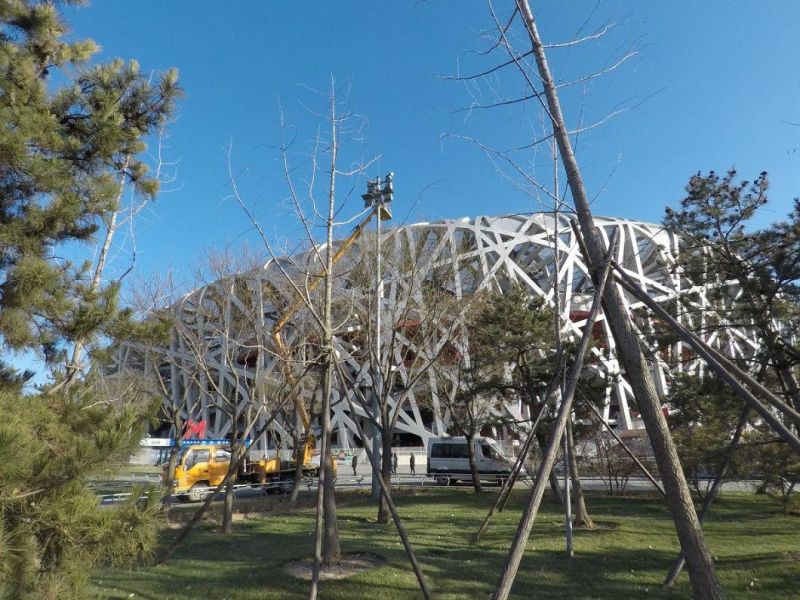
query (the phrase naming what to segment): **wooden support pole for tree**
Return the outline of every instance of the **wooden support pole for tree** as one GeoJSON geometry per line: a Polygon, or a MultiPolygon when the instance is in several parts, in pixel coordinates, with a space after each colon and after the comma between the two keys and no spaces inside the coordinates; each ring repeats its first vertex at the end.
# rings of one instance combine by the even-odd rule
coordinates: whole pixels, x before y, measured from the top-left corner
{"type": "Polygon", "coordinates": [[[661,485],[632,451],[627,446],[593,404],[585,398],[581,397],[585,405],[589,407],[596,416],[609,432],[620,445],[626,453],[636,464],[643,473],[663,496],[666,496],[666,492],[661,485]]]}
{"type": "MultiPolygon", "coordinates": [[[[537,417],[531,429],[531,433],[530,437],[526,439],[525,447],[522,449],[518,458],[519,464],[516,471],[512,471],[511,475],[506,482],[505,490],[501,490],[501,494],[498,497],[497,512],[502,512],[505,508],[507,502],[515,484],[524,469],[532,480],[534,475],[528,467],[526,461],[530,453],[535,437],[536,430],[543,416],[544,408],[537,417]]],[[[532,484],[527,487],[532,487],[532,484]]]]}
{"type": "Polygon", "coordinates": [[[602,295],[610,272],[610,260],[607,260],[597,284],[593,301],[567,382],[557,416],[551,428],[548,442],[526,507],[521,518],[508,555],[495,591],[492,600],[504,600],[508,597],[526,546],[530,532],[538,511],[550,473],[557,456],[562,437],[566,429],[566,422],[570,418],[572,403],[582,368],[585,355],[588,349],[595,320],[600,310],[602,295]]]}
{"type": "MultiPolygon", "coordinates": [[[[797,451],[800,451],[800,439],[766,406],[752,393],[741,382],[717,357],[722,356],[710,348],[706,343],[679,323],[662,307],[650,298],[648,294],[639,288],[622,268],[615,264],[616,280],[635,297],[641,301],[661,319],[668,323],[674,332],[697,352],[705,361],[711,370],[730,386],[735,393],[745,400],[748,404],[780,437],[797,451]]],[[[779,402],[787,411],[794,411],[786,403],[779,402]]],[[[751,381],[756,382],[747,376],[751,381]]]]}
{"type": "Polygon", "coordinates": [[[650,298],[644,291],[640,289],[625,271],[618,265],[614,264],[614,268],[624,281],[623,285],[628,289],[631,284],[635,287],[631,292],[635,297],[644,303],[661,317],[665,315],[669,320],[670,325],[684,330],[685,334],[691,336],[695,342],[703,347],[705,352],[712,357],[723,367],[742,382],[754,390],[755,395],[759,396],[794,422],[796,426],[800,427],[800,413],[787,403],[776,396],[759,381],[740,368],[727,357],[707,344],[695,334],[676,321],[672,316],[650,298]]]}
{"type": "MultiPolygon", "coordinates": [[[[432,595],[405,528],[381,473],[381,466],[373,452],[369,449],[369,444],[364,443],[364,447],[371,466],[373,475],[376,479],[379,485],[387,506],[394,522],[405,551],[417,579],[421,591],[425,600],[430,600],[432,595]]],[[[344,394],[349,410],[357,429],[358,434],[362,440],[366,440],[361,424],[356,414],[352,401],[348,395],[344,394]]],[[[337,362],[336,369],[344,388],[349,383],[340,366],[337,362]]]]}
{"type": "MultiPolygon", "coordinates": [[[[713,503],[722,485],[725,474],[729,466],[744,429],[746,425],[750,407],[746,405],[743,411],[733,436],[720,465],[714,482],[705,499],[699,515],[700,522],[703,523],[708,514],[713,503]]],[[[682,570],[685,563],[685,558],[683,552],[680,552],[665,579],[663,583],[663,587],[671,587],[682,570]]]]}

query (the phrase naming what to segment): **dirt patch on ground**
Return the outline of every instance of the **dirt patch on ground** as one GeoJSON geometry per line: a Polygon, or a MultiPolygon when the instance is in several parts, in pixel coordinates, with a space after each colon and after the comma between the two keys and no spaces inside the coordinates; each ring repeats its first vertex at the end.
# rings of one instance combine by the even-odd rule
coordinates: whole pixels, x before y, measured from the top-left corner
{"type": "MultiPolygon", "coordinates": [[[[385,560],[380,556],[364,553],[350,553],[342,556],[342,561],[338,565],[322,566],[320,573],[320,580],[335,580],[342,579],[368,571],[384,564],[385,560]]],[[[313,566],[313,559],[301,559],[285,563],[283,567],[284,572],[294,577],[306,580],[311,580],[313,566]]]]}

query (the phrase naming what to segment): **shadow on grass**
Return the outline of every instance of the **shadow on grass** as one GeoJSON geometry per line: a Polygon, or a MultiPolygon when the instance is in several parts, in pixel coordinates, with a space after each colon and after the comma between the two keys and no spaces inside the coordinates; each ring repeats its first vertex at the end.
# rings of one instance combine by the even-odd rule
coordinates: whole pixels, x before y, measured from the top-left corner
{"type": "MultiPolygon", "coordinates": [[[[643,495],[615,497],[593,492],[586,496],[590,512],[597,521],[611,526],[595,531],[575,531],[576,557],[565,557],[562,507],[551,497],[546,498],[536,522],[513,591],[513,597],[562,598],[685,598],[689,593],[685,574],[673,590],[661,590],[659,586],[678,549],[671,517],[662,499],[643,495]]],[[[262,518],[236,522],[233,535],[222,537],[208,526],[195,530],[168,565],[127,571],[109,569],[96,573],[96,586],[104,598],[129,598],[187,600],[195,598],[227,598],[233,600],[264,598],[304,598],[309,583],[287,576],[280,568],[288,560],[310,557],[313,541],[313,511],[304,509],[293,513],[284,511],[268,513],[262,518]]],[[[472,544],[472,536],[495,497],[493,492],[477,497],[469,490],[443,488],[394,496],[420,561],[437,598],[485,598],[493,591],[527,496],[526,490],[515,491],[505,512],[497,514],[480,544],[472,544]]],[[[800,530],[800,520],[773,516],[770,505],[747,498],[728,498],[709,528],[709,542],[717,557],[728,598],[747,597],[793,598],[800,570],[795,541],[800,530]]],[[[342,551],[379,554],[387,560],[383,566],[347,579],[321,583],[321,596],[334,599],[419,598],[416,582],[392,523],[381,525],[374,523],[376,508],[357,493],[342,495],[339,519],[342,551]]],[[[174,531],[165,531],[162,542],[174,536],[174,531]]]]}

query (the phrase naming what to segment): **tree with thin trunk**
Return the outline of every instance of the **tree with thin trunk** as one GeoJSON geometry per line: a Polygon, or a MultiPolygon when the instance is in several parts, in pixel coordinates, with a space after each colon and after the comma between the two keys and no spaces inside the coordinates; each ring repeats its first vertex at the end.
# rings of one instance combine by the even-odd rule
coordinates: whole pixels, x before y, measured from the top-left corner
{"type": "MultiPolygon", "coordinates": [[[[364,159],[362,155],[350,156],[350,146],[363,142],[363,122],[339,102],[335,81],[331,80],[329,91],[325,94],[327,107],[324,113],[317,116],[323,124],[317,131],[307,158],[308,176],[302,177],[300,167],[293,165],[295,135],[289,135],[281,113],[281,140],[279,151],[291,205],[300,223],[308,250],[299,257],[286,257],[277,251],[276,243],[268,237],[253,209],[240,194],[231,168],[230,178],[234,199],[250,219],[271,259],[270,265],[291,297],[292,314],[275,316],[273,323],[278,323],[284,315],[292,327],[301,324],[310,331],[308,346],[311,350],[308,360],[316,360],[320,394],[320,404],[318,430],[311,423],[305,437],[319,440],[320,470],[315,524],[314,561],[309,597],[316,598],[321,567],[338,563],[341,555],[338,536],[333,464],[331,454],[331,408],[336,390],[334,372],[340,360],[334,340],[347,329],[352,312],[343,278],[348,268],[342,261],[348,247],[339,247],[335,237],[338,228],[362,218],[347,244],[352,244],[366,223],[364,212],[348,220],[341,220],[340,212],[353,186],[346,186],[343,194],[340,189],[342,179],[359,180],[375,159],[364,159]],[[322,240],[316,239],[316,230],[324,231],[322,240]],[[343,169],[342,164],[352,158],[351,166],[343,169]],[[301,180],[306,190],[301,192],[301,180]]],[[[276,352],[276,359],[285,362],[291,360],[284,352],[276,352]]]]}
{"type": "MultiPolygon", "coordinates": [[[[712,558],[706,544],[679,461],[674,443],[669,433],[648,365],[639,344],[639,338],[616,285],[606,287],[603,307],[619,350],[621,362],[634,391],[655,454],[680,542],[687,558],[687,565],[695,598],[722,598],[723,594],[712,558]]],[[[534,17],[527,0],[517,0],[517,6],[530,39],[549,114],[579,221],[590,259],[596,264],[601,264],[604,251],[596,234],[589,202],[567,128],[561,110],[557,88],[552,76],[534,17]]],[[[532,81],[532,92],[540,93],[532,81]]]]}
{"type": "Polygon", "coordinates": [[[197,276],[202,285],[170,307],[173,326],[173,347],[170,351],[177,369],[172,373],[180,379],[179,386],[193,391],[195,404],[189,409],[187,417],[204,417],[201,411],[216,410],[220,419],[223,414],[228,423],[222,428],[230,442],[229,468],[232,474],[225,489],[222,530],[226,534],[231,533],[236,475],[232,470],[247,448],[247,437],[256,423],[272,410],[277,395],[268,386],[266,370],[272,350],[264,321],[264,289],[251,285],[246,274],[264,262],[245,253],[236,258],[228,253],[210,253],[208,267],[197,276]]]}
{"type": "Polygon", "coordinates": [[[568,463],[570,471],[574,502],[575,506],[573,527],[585,529],[594,529],[594,524],[588,511],[578,469],[575,437],[571,420],[567,422],[566,433],[568,445],[568,463]]]}
{"type": "MultiPolygon", "coordinates": [[[[383,382],[374,392],[378,410],[375,416],[369,406],[357,404],[366,419],[379,431],[382,447],[381,470],[388,492],[391,473],[392,441],[398,419],[411,396],[434,409],[444,407],[452,392],[455,367],[463,350],[461,346],[462,334],[470,307],[474,300],[473,296],[454,293],[447,284],[449,280],[432,259],[431,248],[395,230],[387,233],[382,241],[383,285],[392,302],[379,302],[377,307],[374,298],[375,253],[363,252],[349,274],[350,285],[359,292],[353,299],[353,321],[358,330],[347,338],[358,349],[343,353],[344,361],[362,382],[383,382]],[[441,388],[442,403],[435,406],[424,392],[434,372],[441,388]],[[381,348],[375,348],[375,320],[372,316],[377,308],[382,311],[381,348]],[[369,372],[362,371],[365,364],[370,366],[369,372]]],[[[387,523],[390,516],[386,499],[382,497],[378,512],[377,523],[387,523]]],[[[365,236],[362,248],[375,249],[374,236],[365,236]]]]}
{"type": "MultiPolygon", "coordinates": [[[[686,554],[690,579],[695,597],[712,599],[724,597],[704,538],[680,464],[674,443],[669,432],[649,366],[640,344],[640,335],[634,326],[617,284],[606,286],[603,299],[604,314],[615,340],[618,357],[630,383],[655,455],[680,543],[686,554]]],[[[605,263],[605,247],[596,232],[588,195],[574,151],[574,136],[587,128],[582,125],[570,131],[561,109],[560,92],[577,81],[556,83],[548,62],[547,50],[568,47],[601,37],[607,30],[566,43],[547,45],[541,40],[536,20],[528,0],[516,0],[514,10],[510,18],[501,23],[489,4],[497,30],[497,41],[493,48],[505,52],[508,60],[483,73],[494,75],[496,71],[506,68],[515,69],[525,89],[522,97],[493,103],[498,106],[514,103],[534,103],[539,106],[552,133],[545,137],[555,139],[579,226],[578,233],[586,249],[585,261],[596,268],[605,263]],[[516,49],[510,40],[514,38],[511,31],[515,24],[521,24],[521,33],[531,44],[523,51],[516,49]]],[[[496,594],[496,598],[505,598],[510,589],[509,579],[513,580],[515,568],[511,562],[512,569],[505,574],[496,594]]],[[[526,186],[545,194],[548,190],[536,178],[522,172],[526,186]]],[[[634,52],[626,55],[609,68],[605,68],[590,77],[598,76],[623,64],[634,52]]],[[[541,141],[535,139],[523,147],[531,148],[541,141]]],[[[512,169],[520,166],[512,161],[512,169]]],[[[608,120],[609,116],[591,127],[608,120]]]]}

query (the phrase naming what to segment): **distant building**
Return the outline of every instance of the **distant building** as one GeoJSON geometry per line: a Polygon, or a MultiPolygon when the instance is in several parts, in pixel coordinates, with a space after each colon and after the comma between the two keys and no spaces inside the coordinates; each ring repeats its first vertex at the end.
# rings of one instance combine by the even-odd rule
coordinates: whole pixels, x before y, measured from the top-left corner
{"type": "MultiPolygon", "coordinates": [[[[573,216],[535,213],[405,225],[385,232],[382,243],[390,257],[385,270],[382,315],[393,315],[396,302],[424,302],[425,294],[414,289],[422,282],[460,298],[486,287],[502,291],[518,283],[553,306],[554,242],[557,233],[560,261],[562,322],[565,335],[580,336],[593,294],[593,286],[571,227],[573,216]]],[[[246,349],[268,346],[269,331],[293,296],[284,272],[300,283],[307,273],[319,273],[315,257],[318,250],[268,263],[261,268],[194,290],[170,309],[185,331],[192,331],[203,344],[191,349],[175,335],[171,347],[163,349],[163,360],[148,367],[160,369],[171,391],[167,402],[186,402],[186,413],[205,418],[210,437],[220,438],[231,432],[231,420],[219,407],[214,390],[224,389],[244,406],[251,402],[250,392],[269,393],[269,386],[253,386],[255,377],[267,383],[282,377],[273,351],[246,349]],[[193,367],[200,346],[214,372],[198,373],[193,367]],[[230,339],[237,339],[235,354],[230,353],[230,339]],[[221,333],[231,331],[227,343],[221,333]],[[215,386],[203,381],[212,376],[215,386]]],[[[669,302],[678,297],[701,310],[712,305],[705,286],[688,288],[675,265],[680,240],[657,225],[622,219],[594,217],[605,245],[616,231],[618,250],[615,258],[656,301],[669,302]]],[[[409,355],[437,351],[431,347],[420,347],[419,323],[408,317],[394,322],[385,316],[382,340],[393,339],[396,362],[392,369],[392,384],[405,399],[396,426],[396,444],[407,446],[424,445],[429,437],[447,432],[447,415],[441,411],[439,394],[454,391],[452,375],[446,367],[429,371],[409,390],[409,355]]],[[[633,394],[616,358],[615,344],[602,313],[595,326],[595,344],[587,361],[601,383],[604,418],[615,421],[620,431],[642,428],[633,394]]],[[[703,366],[679,340],[656,343],[659,327],[630,295],[623,294],[634,321],[641,331],[658,389],[665,393],[672,370],[695,371],[703,366]]],[[[350,249],[338,268],[335,296],[344,303],[351,302],[364,316],[374,309],[369,278],[358,280],[357,262],[370,248],[370,238],[365,238],[350,249]]],[[[343,326],[334,343],[348,375],[365,391],[371,386],[364,335],[355,319],[350,326],[343,326]]],[[[754,332],[718,325],[703,334],[709,343],[732,357],[751,357],[759,347],[754,332]]],[[[360,445],[353,419],[364,414],[351,415],[346,402],[336,396],[332,411],[334,445],[345,448],[360,445]]],[[[286,423],[278,421],[268,438],[255,440],[257,449],[288,445],[286,423]]],[[[121,347],[116,367],[143,368],[143,355],[140,347],[121,347]]],[[[301,334],[309,313],[301,309],[286,330],[287,344],[301,334]]],[[[509,417],[522,421],[528,418],[526,405],[521,401],[505,403],[503,409],[509,417]]],[[[464,339],[447,340],[455,353],[468,352],[464,339]]]]}

